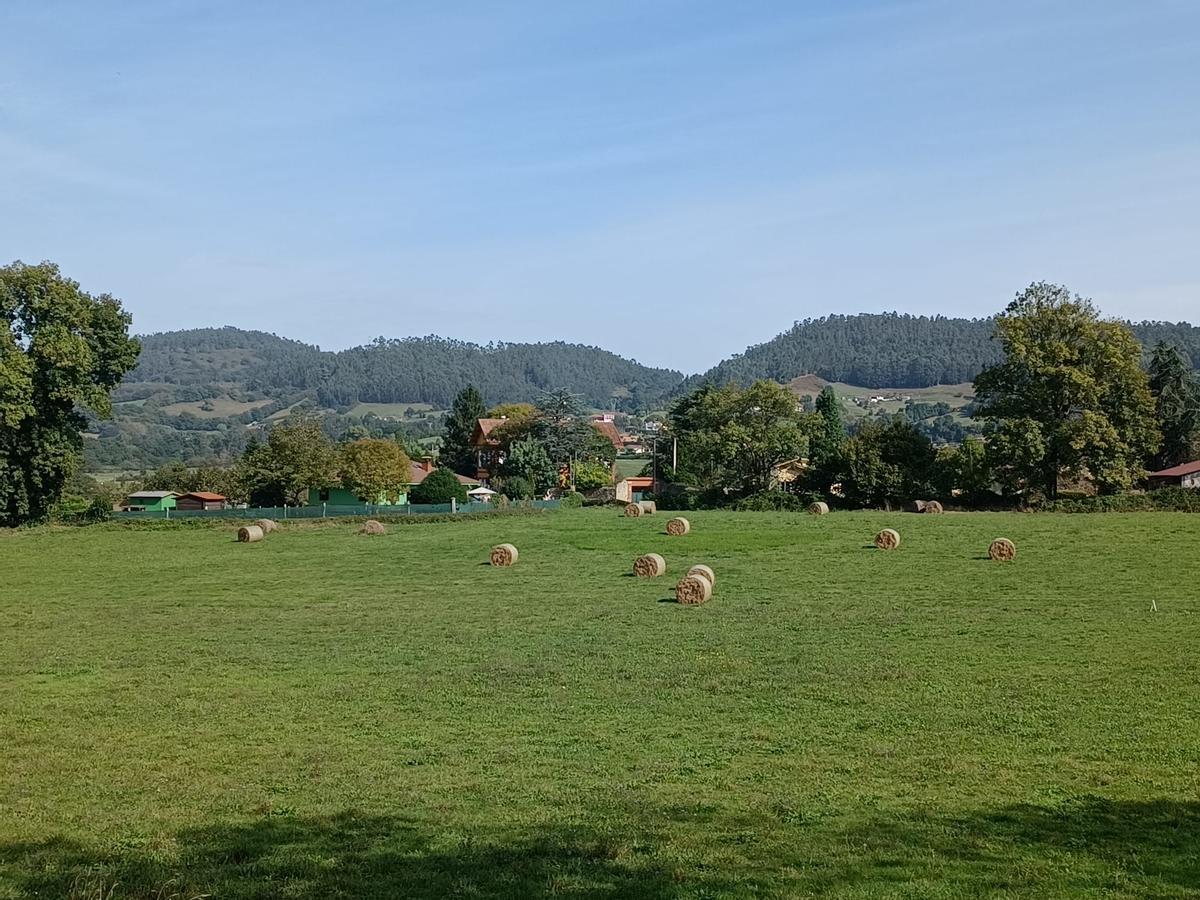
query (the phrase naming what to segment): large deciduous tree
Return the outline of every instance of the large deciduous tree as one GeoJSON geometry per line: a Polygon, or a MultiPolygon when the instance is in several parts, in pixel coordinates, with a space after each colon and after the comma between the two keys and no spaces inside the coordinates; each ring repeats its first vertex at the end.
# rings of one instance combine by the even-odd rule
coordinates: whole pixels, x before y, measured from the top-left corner
{"type": "Polygon", "coordinates": [[[90,296],[52,264],[28,265],[17,262],[0,269],[0,334],[0,525],[13,526],[44,519],[59,497],[81,454],[85,409],[102,418],[111,415],[110,395],[125,373],[135,366],[140,344],[129,337],[130,316],[111,295],[90,296]]]}
{"type": "Polygon", "coordinates": [[[878,422],[867,422],[845,444],[842,488],[847,501],[854,505],[890,507],[895,504],[932,495],[936,454],[929,439],[910,423],[898,418],[886,425],[878,422]]]}
{"type": "Polygon", "coordinates": [[[983,419],[996,474],[1009,491],[1041,490],[1049,500],[1057,497],[1059,480],[1089,476],[1103,493],[1129,488],[1144,472],[1143,463],[1157,448],[1159,440],[1147,376],[1141,367],[1141,347],[1126,324],[1101,319],[1092,303],[1060,286],[1041,282],[1028,287],[996,318],[996,334],[1005,355],[1004,362],[983,370],[974,383],[979,408],[976,417],[983,419]]]}
{"type": "Polygon", "coordinates": [[[252,506],[305,505],[310,488],[327,488],[335,484],[338,459],[335,449],[316,420],[299,418],[272,427],[265,443],[256,443],[248,447],[238,466],[239,476],[245,486],[252,506]]]}
{"type": "Polygon", "coordinates": [[[804,417],[795,395],[789,389],[763,379],[744,389],[734,385],[717,388],[705,386],[677,402],[670,413],[670,432],[678,441],[677,454],[669,442],[660,442],[660,469],[675,482],[731,497],[744,496],[770,487],[777,464],[803,455],[808,447],[804,417]],[[675,457],[679,466],[672,470],[669,465],[675,457]]]}
{"type": "Polygon", "coordinates": [[[1187,362],[1176,347],[1160,341],[1154,349],[1148,369],[1150,389],[1155,405],[1155,414],[1162,437],[1161,447],[1150,463],[1156,469],[1166,468],[1196,459],[1200,452],[1200,388],[1187,362]]]}
{"type": "Polygon", "coordinates": [[[477,422],[486,415],[486,408],[482,396],[474,385],[468,385],[456,395],[446,421],[446,434],[440,452],[440,460],[441,464],[463,474],[473,475],[475,470],[475,457],[471,442],[477,422]]]}
{"type": "Polygon", "coordinates": [[[344,444],[340,450],[340,467],[343,486],[365,502],[376,503],[383,497],[394,501],[399,494],[404,491],[412,478],[410,458],[402,447],[392,440],[365,438],[344,444]]]}
{"type": "Polygon", "coordinates": [[[534,491],[541,493],[557,486],[558,471],[548,454],[544,445],[532,437],[527,437],[513,443],[504,464],[504,473],[507,478],[518,478],[528,482],[534,491]]]}

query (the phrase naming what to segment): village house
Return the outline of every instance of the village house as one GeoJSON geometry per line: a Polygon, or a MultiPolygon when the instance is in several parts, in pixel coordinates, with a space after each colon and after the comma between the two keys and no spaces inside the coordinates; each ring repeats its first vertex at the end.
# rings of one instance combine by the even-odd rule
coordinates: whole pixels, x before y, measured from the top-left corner
{"type": "Polygon", "coordinates": [[[1151,473],[1146,477],[1151,488],[1166,487],[1200,488],[1200,459],[1151,473]]]}
{"type": "MultiPolygon", "coordinates": [[[[506,417],[500,418],[481,418],[477,420],[471,441],[476,457],[476,484],[486,482],[505,462],[505,449],[500,428],[509,421],[506,417]]],[[[591,425],[602,435],[611,442],[616,451],[620,452],[624,446],[621,437],[610,413],[592,417],[591,425]]]]}
{"type": "Polygon", "coordinates": [[[507,416],[497,418],[481,418],[477,420],[470,444],[475,451],[476,463],[476,478],[480,481],[486,481],[492,472],[498,470],[505,461],[504,447],[496,431],[507,422],[507,416]]]}
{"type": "MultiPolygon", "coordinates": [[[[427,456],[410,462],[409,483],[402,485],[397,485],[395,489],[383,492],[369,503],[378,506],[401,506],[409,504],[409,492],[436,469],[432,457],[427,456]]],[[[351,491],[339,485],[326,488],[309,488],[308,506],[361,506],[366,502],[351,491]]],[[[479,480],[456,474],[455,477],[468,488],[478,488],[480,484],[479,480]]]]}
{"type": "Polygon", "coordinates": [[[772,469],[771,474],[773,485],[785,491],[793,491],[801,484],[803,478],[809,467],[808,458],[799,457],[776,464],[772,469]]]}

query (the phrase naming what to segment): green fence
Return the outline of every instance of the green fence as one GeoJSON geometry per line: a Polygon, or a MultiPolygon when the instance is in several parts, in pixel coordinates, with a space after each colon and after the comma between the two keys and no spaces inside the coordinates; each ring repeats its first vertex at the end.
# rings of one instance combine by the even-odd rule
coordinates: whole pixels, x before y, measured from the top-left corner
{"type": "MultiPolygon", "coordinates": [[[[340,505],[323,504],[316,506],[257,508],[230,508],[219,510],[191,510],[131,511],[113,513],[115,520],[136,520],[145,519],[168,520],[200,518],[227,519],[255,519],[265,518],[277,520],[314,519],[338,517],[369,517],[382,519],[399,516],[427,514],[465,514],[494,511],[499,508],[494,503],[472,502],[466,504],[340,505]]],[[[559,500],[539,500],[530,502],[534,509],[556,509],[561,505],[559,500]]]]}

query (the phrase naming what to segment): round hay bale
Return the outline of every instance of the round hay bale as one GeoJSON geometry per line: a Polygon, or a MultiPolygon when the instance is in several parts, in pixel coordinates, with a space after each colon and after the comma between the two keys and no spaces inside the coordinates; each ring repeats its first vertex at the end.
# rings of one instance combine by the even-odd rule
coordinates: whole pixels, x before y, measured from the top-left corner
{"type": "Polygon", "coordinates": [[[639,557],[635,560],[633,570],[636,577],[657,577],[666,573],[666,561],[660,554],[650,553],[639,557]]]}
{"type": "Polygon", "coordinates": [[[901,540],[900,535],[896,530],[888,528],[882,530],[875,536],[874,543],[877,548],[883,550],[894,550],[898,548],[901,540]]]}
{"type": "Polygon", "coordinates": [[[358,534],[365,535],[375,536],[385,534],[386,530],[383,524],[376,520],[367,520],[359,530],[358,534]]]}
{"type": "Polygon", "coordinates": [[[685,573],[689,576],[698,576],[707,580],[710,585],[715,585],[715,575],[712,569],[706,565],[698,564],[693,566],[685,573]]]}
{"type": "Polygon", "coordinates": [[[640,517],[643,513],[643,509],[639,503],[628,503],[624,508],[624,517],[640,517]]]}
{"type": "Polygon", "coordinates": [[[828,504],[822,501],[811,503],[808,508],[808,512],[813,515],[825,515],[829,513],[829,508],[828,504]]]}
{"type": "Polygon", "coordinates": [[[1010,540],[1006,538],[997,538],[991,542],[988,552],[989,559],[1000,561],[1010,561],[1015,558],[1016,552],[1015,544],[1010,540]]]}
{"type": "Polygon", "coordinates": [[[666,527],[666,533],[671,536],[681,536],[690,533],[690,523],[688,519],[681,517],[674,517],[667,522],[666,527]]]}
{"type": "Polygon", "coordinates": [[[268,519],[257,519],[254,524],[261,528],[264,534],[269,534],[277,530],[279,526],[274,520],[268,519]]]}
{"type": "Polygon", "coordinates": [[[490,554],[490,562],[492,566],[507,567],[514,565],[517,561],[519,556],[517,548],[513,545],[508,543],[503,543],[492,548],[490,554]]]}
{"type": "Polygon", "coordinates": [[[688,575],[678,582],[675,590],[677,603],[687,605],[699,605],[711,599],[712,593],[712,583],[702,576],[698,575],[688,575]]]}
{"type": "Polygon", "coordinates": [[[240,527],[237,532],[237,541],[245,543],[263,541],[264,534],[263,529],[257,525],[249,525],[240,527]]]}
{"type": "Polygon", "coordinates": [[[923,512],[926,514],[942,514],[944,511],[942,504],[938,501],[932,500],[926,502],[923,512]]]}
{"type": "Polygon", "coordinates": [[[654,515],[657,511],[656,502],[644,500],[639,502],[638,506],[640,506],[644,515],[654,515]]]}
{"type": "Polygon", "coordinates": [[[922,513],[926,511],[927,502],[923,500],[914,500],[910,505],[910,511],[917,513],[922,513]]]}

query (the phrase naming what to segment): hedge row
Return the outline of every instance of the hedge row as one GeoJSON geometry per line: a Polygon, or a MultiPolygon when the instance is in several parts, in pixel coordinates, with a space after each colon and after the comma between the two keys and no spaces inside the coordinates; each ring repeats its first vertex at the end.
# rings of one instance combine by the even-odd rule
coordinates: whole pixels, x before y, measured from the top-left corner
{"type": "Polygon", "coordinates": [[[1072,513],[1165,511],[1200,513],[1200,489],[1162,488],[1141,494],[1124,494],[1059,500],[1039,507],[1046,511],[1072,513]]]}

